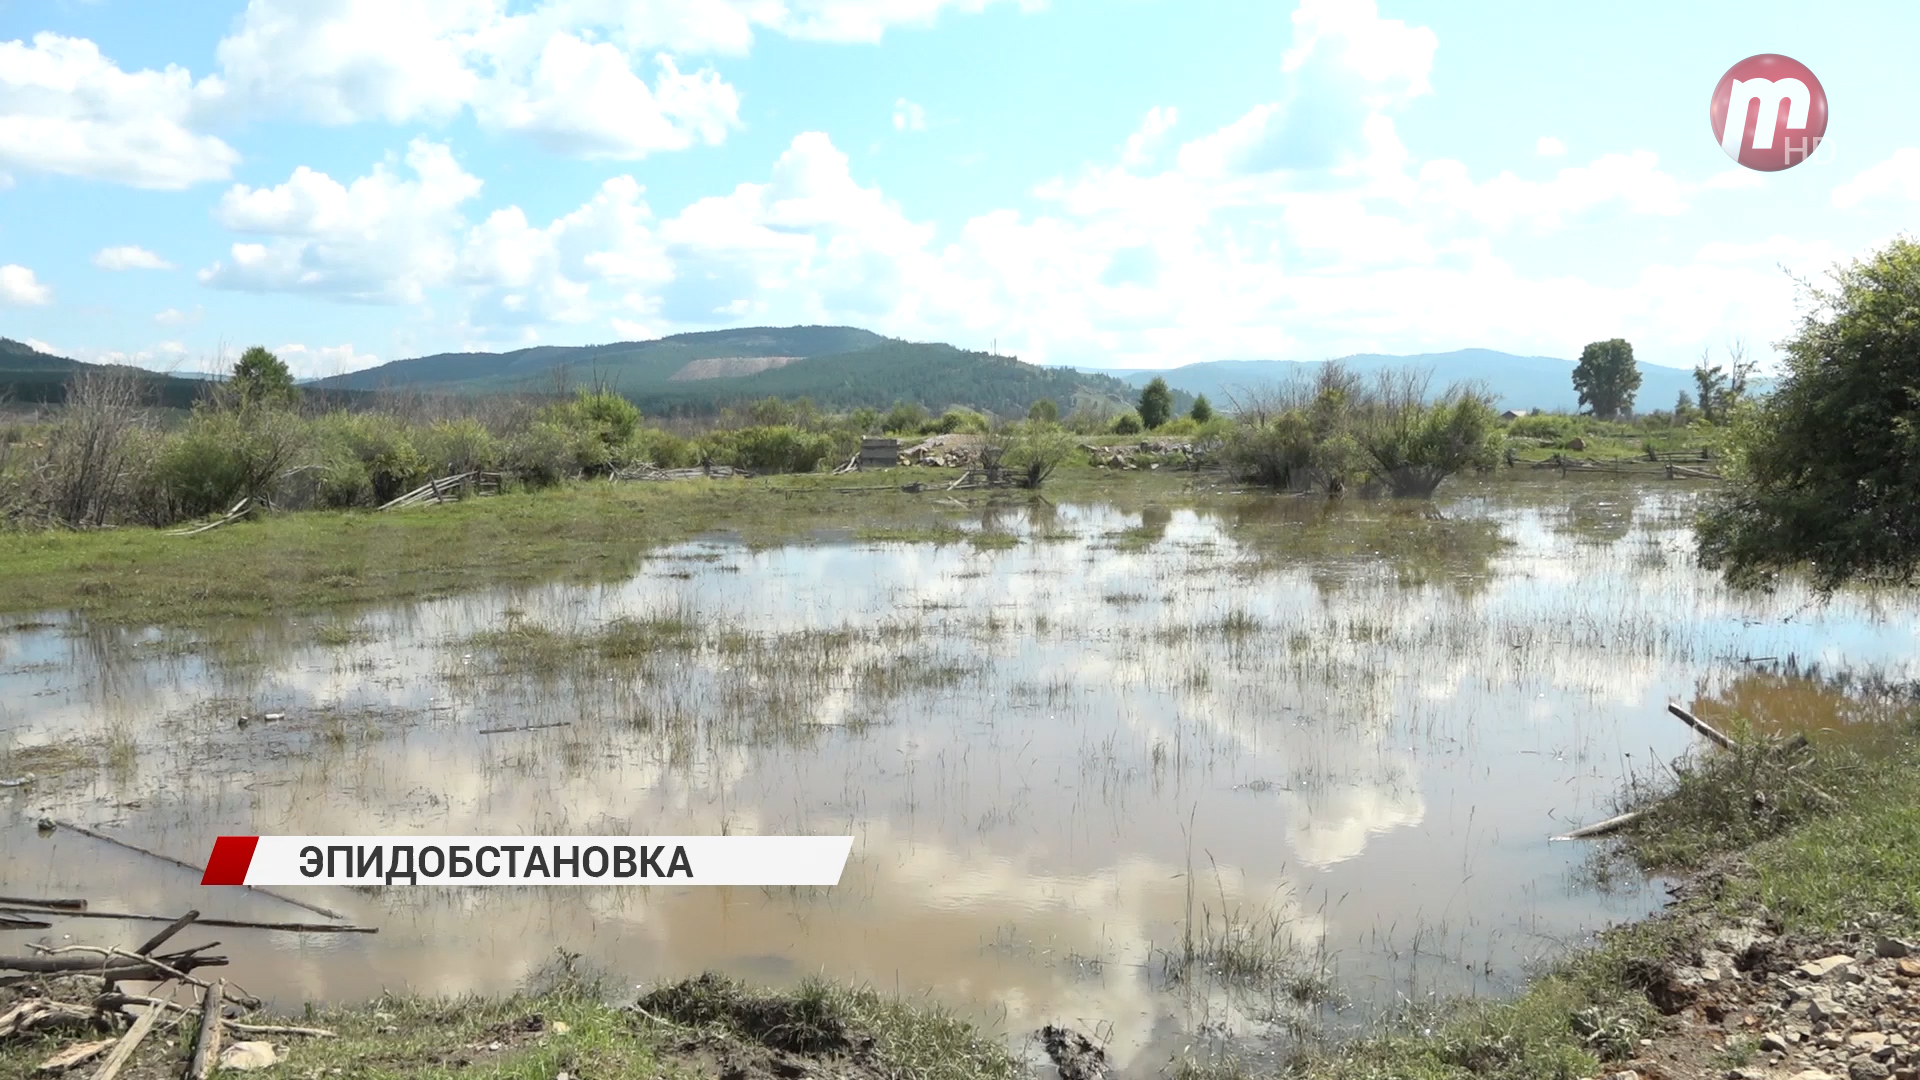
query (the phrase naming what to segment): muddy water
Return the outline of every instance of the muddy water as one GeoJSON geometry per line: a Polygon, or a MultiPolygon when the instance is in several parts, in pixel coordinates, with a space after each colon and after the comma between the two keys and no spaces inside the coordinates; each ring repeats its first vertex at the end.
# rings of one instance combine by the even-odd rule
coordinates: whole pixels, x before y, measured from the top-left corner
{"type": "MultiPolygon", "coordinates": [[[[1506,993],[1533,964],[1600,925],[1656,906],[1657,887],[1588,885],[1582,847],[1547,837],[1607,813],[1621,782],[1693,747],[1663,707],[1671,699],[1781,727],[1854,716],[1808,675],[1915,679],[1920,614],[1913,602],[1845,594],[1824,605],[1789,587],[1768,598],[1730,594],[1689,565],[1686,492],[1668,488],[1470,488],[1431,507],[1240,498],[1144,508],[1021,505],[952,516],[993,543],[863,542],[833,535],[752,551],[721,536],[656,552],[627,582],[498,592],[339,616],[225,628],[216,638],[83,627],[52,615],[0,635],[0,760],[54,760],[68,746],[98,764],[0,794],[0,894],[86,895],[100,908],[286,920],[306,914],[262,898],[199,889],[193,875],[65,831],[38,835],[37,817],[68,817],[195,862],[217,834],[851,832],[857,840],[842,884],[830,890],[650,888],[309,890],[302,894],[381,928],[371,939],[222,931],[233,980],[284,1005],[404,989],[433,993],[510,990],[564,950],[641,982],[716,969],[779,984],[817,973],[925,995],[1014,1034],[1054,1020],[1102,1032],[1122,1066],[1146,1073],[1201,1035],[1261,1046],[1294,1023],[1343,1022],[1437,992],[1506,993]],[[528,643],[666,615],[693,623],[694,643],[633,656],[539,657],[528,643]],[[1290,978],[1232,978],[1176,958],[1229,938],[1290,978]],[[1298,1003],[1287,991],[1307,972],[1331,977],[1333,1002],[1298,1003]]],[[[151,927],[62,921],[45,939],[134,940],[151,927]]]]}

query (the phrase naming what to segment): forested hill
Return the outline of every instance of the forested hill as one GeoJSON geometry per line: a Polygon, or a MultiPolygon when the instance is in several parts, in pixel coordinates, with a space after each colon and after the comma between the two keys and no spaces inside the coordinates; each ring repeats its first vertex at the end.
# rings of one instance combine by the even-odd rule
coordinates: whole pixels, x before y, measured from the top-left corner
{"type": "Polygon", "coordinates": [[[942,344],[920,344],[891,339],[857,328],[808,326],[784,328],[749,328],[678,335],[651,341],[575,347],[540,347],[504,353],[448,353],[398,361],[311,384],[319,387],[368,390],[408,388],[479,393],[515,390],[545,393],[589,383],[609,385],[654,415],[698,415],[765,397],[808,398],[825,408],[885,407],[897,402],[915,402],[935,411],[959,404],[1004,415],[1024,413],[1035,399],[1054,399],[1064,411],[1080,400],[1131,401],[1139,392],[1116,378],[1036,365],[942,344]]]}
{"type": "Polygon", "coordinates": [[[146,396],[151,403],[174,408],[188,408],[207,387],[203,380],[170,375],[137,368],[90,364],[42,352],[21,342],[0,336],[0,403],[30,404],[63,402],[69,381],[78,373],[121,371],[131,374],[143,383],[146,396]]]}

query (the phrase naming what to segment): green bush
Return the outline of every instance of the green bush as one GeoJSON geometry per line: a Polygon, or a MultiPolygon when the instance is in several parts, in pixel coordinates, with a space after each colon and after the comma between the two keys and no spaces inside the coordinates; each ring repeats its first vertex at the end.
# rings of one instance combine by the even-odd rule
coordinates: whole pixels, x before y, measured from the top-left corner
{"type": "Polygon", "coordinates": [[[963,433],[984,435],[990,432],[991,424],[986,416],[968,409],[956,407],[947,410],[938,420],[921,425],[919,433],[925,435],[963,433]]]}
{"type": "Polygon", "coordinates": [[[333,412],[312,423],[312,439],[321,467],[320,498],[326,506],[382,505],[424,483],[435,471],[414,445],[411,432],[401,419],[388,414],[333,412]]]}
{"type": "Polygon", "coordinates": [[[553,485],[575,474],[577,467],[576,439],[571,431],[550,421],[540,419],[509,439],[504,456],[506,467],[530,487],[543,487],[553,485]]]}
{"type": "Polygon", "coordinates": [[[883,417],[880,424],[882,430],[887,432],[909,434],[918,433],[928,420],[928,414],[925,408],[916,403],[896,403],[883,417]]]}
{"type": "Polygon", "coordinates": [[[1573,437],[1577,432],[1578,424],[1572,416],[1554,414],[1534,414],[1509,421],[1506,429],[1508,435],[1524,438],[1544,439],[1557,443],[1573,437]]]}
{"type": "Polygon", "coordinates": [[[1144,430],[1144,425],[1139,415],[1130,410],[1122,413],[1113,420],[1110,427],[1111,432],[1115,434],[1126,435],[1138,434],[1144,430]]]}
{"type": "Polygon", "coordinates": [[[825,464],[835,464],[851,456],[859,447],[858,436],[848,432],[809,432],[787,425],[773,425],[713,434],[702,440],[701,447],[714,462],[757,472],[810,472],[825,464]]]}
{"type": "Polygon", "coordinates": [[[292,461],[305,435],[296,417],[288,413],[262,407],[223,409],[198,407],[183,427],[158,446],[158,457],[145,481],[151,487],[142,499],[150,506],[166,506],[172,518],[193,517],[225,511],[241,499],[264,497],[292,461]]]}
{"type": "Polygon", "coordinates": [[[501,462],[502,448],[498,439],[475,419],[463,419],[437,421],[414,435],[414,444],[430,475],[441,476],[496,469],[501,462]]]}

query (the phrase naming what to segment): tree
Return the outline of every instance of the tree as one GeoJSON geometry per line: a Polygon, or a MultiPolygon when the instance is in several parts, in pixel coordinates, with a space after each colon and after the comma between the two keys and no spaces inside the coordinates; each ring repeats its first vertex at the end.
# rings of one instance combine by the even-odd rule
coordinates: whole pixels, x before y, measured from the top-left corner
{"type": "Polygon", "coordinates": [[[1162,377],[1154,377],[1143,390],[1139,398],[1138,413],[1141,422],[1147,430],[1157,429],[1172,417],[1172,393],[1162,377]]]}
{"type": "Polygon", "coordinates": [[[1734,585],[1762,585],[1781,572],[1805,564],[1819,587],[1830,590],[1852,579],[1877,579],[1912,584],[1920,567],[1920,242],[1901,236],[1867,257],[1834,269],[1831,288],[1807,287],[1808,306],[1795,333],[1780,344],[1786,368],[1774,393],[1735,412],[1728,473],[1735,482],[1709,506],[1697,529],[1697,545],[1702,564],[1722,571],[1734,585]]]}
{"type": "Polygon", "coordinates": [[[1034,402],[1028,412],[1028,420],[1046,423],[1056,423],[1059,419],[1059,412],[1057,404],[1050,399],[1041,399],[1034,402]]]}
{"type": "Polygon", "coordinates": [[[285,406],[291,404],[297,392],[289,368],[274,354],[262,346],[254,346],[247,349],[235,364],[229,379],[230,386],[243,405],[285,406]]]}
{"type": "Polygon", "coordinates": [[[1701,361],[1693,370],[1692,374],[1696,385],[1698,404],[1704,418],[1710,422],[1719,422],[1723,417],[1724,406],[1728,395],[1728,384],[1723,367],[1711,363],[1709,350],[1703,350],[1701,361]]]}
{"type": "Polygon", "coordinates": [[[1208,423],[1214,417],[1214,411],[1207,397],[1203,394],[1197,397],[1188,416],[1197,423],[1202,424],[1208,423]]]}
{"type": "Polygon", "coordinates": [[[1572,375],[1573,384],[1579,395],[1580,405],[1590,408],[1594,416],[1603,419],[1613,419],[1632,408],[1634,397],[1641,383],[1641,377],[1634,359],[1631,345],[1622,338],[1587,344],[1572,375]]]}

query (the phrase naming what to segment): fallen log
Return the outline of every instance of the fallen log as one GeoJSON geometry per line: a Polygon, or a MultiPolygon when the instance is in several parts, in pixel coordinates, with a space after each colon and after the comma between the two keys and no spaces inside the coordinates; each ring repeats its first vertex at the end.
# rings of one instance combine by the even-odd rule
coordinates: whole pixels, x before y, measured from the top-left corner
{"type": "MultiPolygon", "coordinates": [[[[196,918],[194,925],[210,927],[237,928],[306,933],[378,933],[377,927],[346,923],[271,922],[212,918],[196,918]]],[[[138,913],[111,912],[62,912],[60,917],[154,922],[171,920],[173,916],[138,913]]],[[[44,912],[31,912],[0,908],[0,916],[12,914],[53,914],[44,912]]],[[[136,952],[145,953],[158,944],[151,943],[136,952]]],[[[168,938],[178,929],[170,926],[164,933],[168,938]]],[[[179,928],[184,928],[184,921],[179,928]]]]}
{"type": "Polygon", "coordinates": [[[1722,749],[1732,749],[1733,743],[1731,739],[1678,705],[1670,702],[1667,708],[1671,713],[1722,749]]]}
{"type": "Polygon", "coordinates": [[[0,1039],[61,1026],[80,1026],[92,1024],[100,1018],[93,1008],[42,998],[33,998],[17,1004],[0,1015],[0,1039]]]}
{"type": "Polygon", "coordinates": [[[0,904],[13,906],[42,908],[73,911],[86,909],[88,902],[83,899],[72,899],[64,898],[46,899],[0,896],[0,904]]]}
{"type": "Polygon", "coordinates": [[[225,956],[201,956],[188,953],[168,955],[143,962],[109,955],[86,957],[59,955],[0,957],[0,969],[41,975],[58,974],[87,974],[118,981],[156,981],[173,978],[201,967],[225,966],[230,962],[225,956]]]}
{"type": "MultiPolygon", "coordinates": [[[[205,867],[174,858],[65,820],[57,820],[54,824],[89,837],[167,862],[203,875],[207,872],[205,867]]],[[[261,886],[241,885],[240,887],[336,920],[345,920],[345,916],[330,909],[293,898],[261,886]]]]}
{"type": "Polygon", "coordinates": [[[1554,841],[1566,841],[1590,838],[1605,835],[1619,830],[1639,819],[1644,815],[1645,811],[1630,811],[1573,830],[1565,834],[1550,838],[1554,841]]]}
{"type": "Polygon", "coordinates": [[[216,981],[213,988],[203,993],[200,1022],[186,1072],[186,1080],[207,1080],[217,1063],[222,1031],[220,1008],[223,1000],[225,983],[224,979],[216,981]]]}
{"type": "MultiPolygon", "coordinates": [[[[29,913],[19,913],[0,911],[0,930],[15,930],[46,929],[51,928],[52,923],[28,916],[29,913]]],[[[44,912],[33,912],[32,915],[44,915],[50,913],[44,912]]]]}

